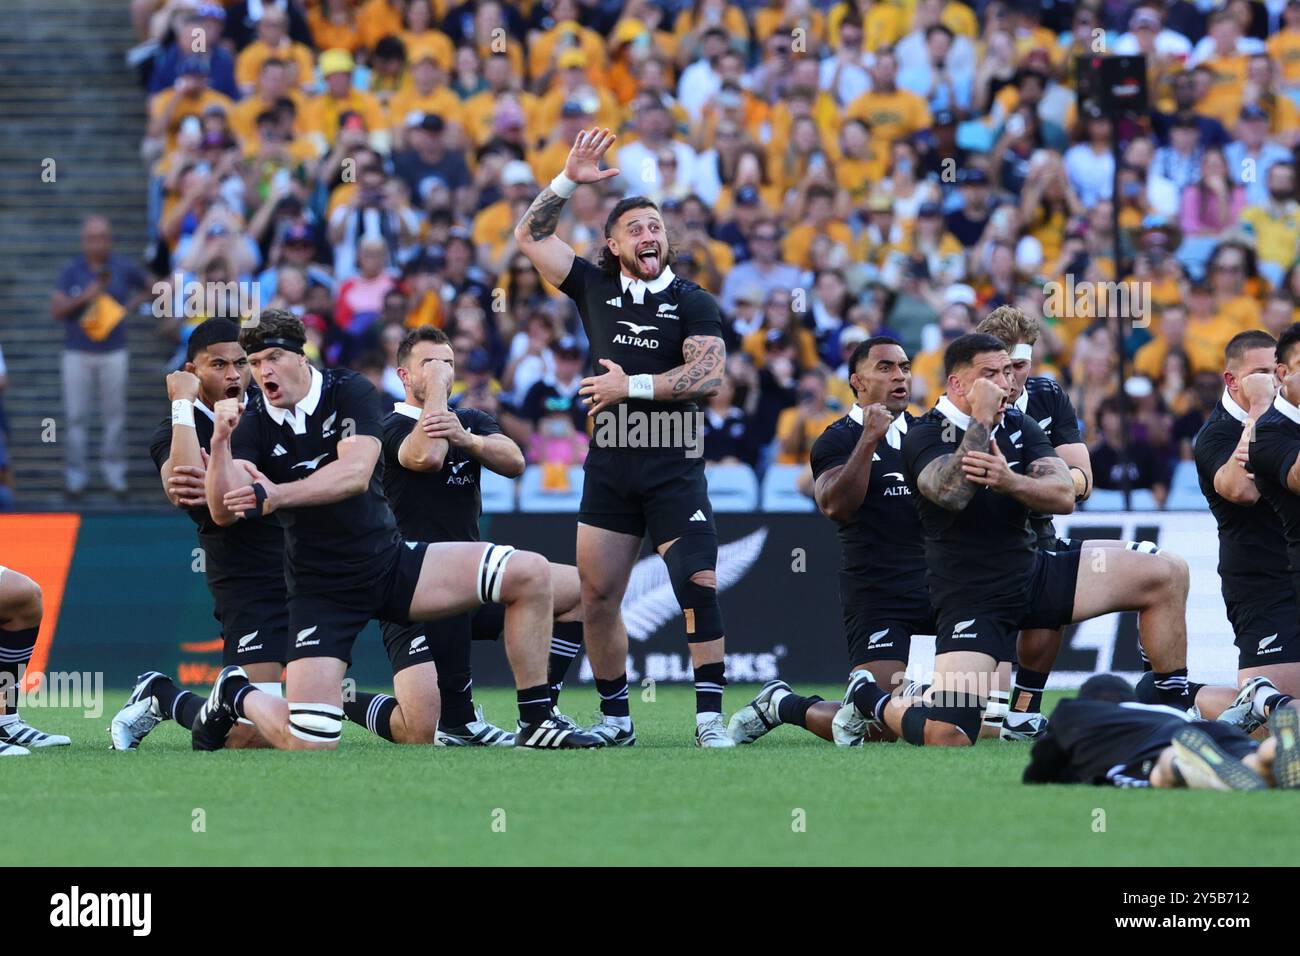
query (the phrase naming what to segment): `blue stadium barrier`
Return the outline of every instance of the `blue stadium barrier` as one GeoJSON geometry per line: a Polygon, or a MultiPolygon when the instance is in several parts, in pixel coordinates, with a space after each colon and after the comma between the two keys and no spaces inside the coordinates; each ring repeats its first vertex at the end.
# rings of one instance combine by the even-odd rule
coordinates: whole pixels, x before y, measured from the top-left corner
{"type": "Polygon", "coordinates": [[[810,512],[815,510],[815,503],[796,488],[796,481],[805,468],[801,465],[773,464],[764,475],[761,496],[762,507],[765,512],[810,512]]]}
{"type": "Polygon", "coordinates": [[[715,512],[749,512],[757,510],[759,502],[759,483],[752,469],[745,464],[720,464],[707,466],[706,471],[709,499],[715,512]]]}

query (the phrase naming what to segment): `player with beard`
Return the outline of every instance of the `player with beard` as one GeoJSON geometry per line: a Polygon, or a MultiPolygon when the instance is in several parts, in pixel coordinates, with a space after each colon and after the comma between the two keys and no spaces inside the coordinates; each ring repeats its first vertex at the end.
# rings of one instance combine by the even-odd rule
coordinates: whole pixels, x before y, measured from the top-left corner
{"type": "MultiPolygon", "coordinates": [[[[892,338],[877,336],[860,342],[849,361],[850,379],[857,401],[848,415],[830,425],[813,446],[811,458],[817,504],[823,513],[838,524],[841,549],[840,594],[852,682],[857,671],[864,669],[881,688],[901,692],[913,634],[935,634],[935,621],[925,580],[925,558],[921,523],[903,475],[902,440],[916,419],[906,411],[911,399],[912,365],[901,345],[892,338]]],[[[728,730],[736,743],[750,744],[781,723],[799,726],[828,741],[833,740],[832,721],[842,704],[796,694],[785,681],[769,681],[755,698],[732,716],[728,730]]],[[[896,739],[892,732],[879,727],[872,739],[896,739]]]]}
{"type": "Polygon", "coordinates": [[[1141,637],[1157,672],[1157,687],[1168,705],[1188,708],[1185,623],[1188,572],[1184,563],[1141,552],[1119,549],[1091,552],[1083,563],[1080,552],[1039,551],[1029,519],[1032,513],[1067,514],[1073,510],[1077,487],[1038,423],[1007,402],[1011,391],[1011,359],[999,338],[974,332],[954,340],[945,351],[946,395],[903,436],[902,465],[924,526],[927,579],[938,622],[934,684],[923,697],[893,697],[863,670],[857,672],[832,727],[836,743],[859,744],[874,718],[914,745],[971,746],[978,740],[985,702],[997,683],[998,664],[1012,658],[1016,633],[1027,627],[1058,628],[1119,610],[1138,610],[1141,637]]]}
{"type": "Polygon", "coordinates": [[[1273,736],[1259,744],[1238,728],[1217,721],[1201,720],[1178,708],[1138,703],[1135,688],[1114,674],[1098,674],[1086,680],[1076,698],[1061,700],[1053,713],[1049,727],[1034,746],[1022,779],[1026,783],[1072,783],[1105,786],[1233,790],[1300,789],[1300,707],[1294,702],[1272,709],[1269,724],[1273,736]]]}
{"type": "MultiPolygon", "coordinates": [[[[258,690],[280,697],[281,679],[286,653],[288,625],[284,571],[284,532],[274,515],[221,528],[211,517],[204,494],[206,463],[214,427],[214,408],[220,400],[233,400],[243,407],[250,378],[247,356],[239,342],[239,327],[229,319],[213,318],[199,324],[189,336],[185,367],[169,374],[166,381],[172,416],[160,423],[150,442],[150,451],[171,504],[184,510],[195,524],[207,582],[223,640],[223,664],[241,666],[258,690]]],[[[134,750],[160,721],[171,719],[190,730],[205,698],[178,687],[172,679],[156,670],[141,675],[126,703],[110,722],[109,733],[114,750],[134,750]]],[[[225,741],[226,748],[266,745],[247,721],[234,728],[225,741]]]]}
{"type": "Polygon", "coordinates": [[[68,736],[46,733],[33,728],[23,720],[18,710],[19,682],[23,671],[34,652],[43,612],[42,591],[32,578],[0,565],[0,757],[29,755],[32,749],[71,744],[68,736]]]}
{"type": "MultiPolygon", "coordinates": [[[[396,352],[398,374],[405,388],[405,397],[383,421],[383,485],[402,535],[408,541],[478,541],[481,509],[480,482],[483,467],[512,479],[524,472],[524,455],[490,415],[475,409],[447,409],[454,375],[454,353],[446,334],[428,326],[409,331],[396,352]]],[[[485,721],[472,700],[471,640],[499,640],[504,625],[500,604],[485,604],[468,613],[425,623],[380,622],[394,674],[395,696],[360,693],[343,705],[348,718],[389,740],[402,743],[435,743],[445,746],[513,746],[514,735],[485,721]]],[[[555,630],[574,644],[581,644],[580,597],[577,573],[573,566],[551,564],[555,630]]]]}
{"type": "MultiPolygon", "coordinates": [[[[1066,462],[1076,489],[1076,503],[1086,499],[1094,486],[1089,450],[1079,431],[1077,415],[1068,396],[1056,381],[1046,376],[1030,376],[1033,363],[1032,353],[1041,331],[1039,323],[1014,306],[1000,306],[979,323],[975,331],[993,335],[1005,343],[1012,360],[1011,403],[1040,425],[1059,456],[1066,462]]],[[[1017,639],[1017,665],[1007,712],[994,718],[1004,739],[1032,739],[1042,732],[1046,722],[1041,713],[1043,692],[1062,643],[1062,631],[1047,629],[1026,629],[1017,639]]],[[[1058,537],[1051,515],[1037,514],[1030,516],[1040,549],[1054,551],[1119,548],[1159,554],[1160,550],[1153,542],[1133,542],[1116,539],[1067,539],[1058,537]]],[[[1009,678],[1009,663],[1003,676],[1009,678]]]]}
{"type": "Polygon", "coordinates": [[[703,747],[734,747],[721,713],[725,682],[723,621],[716,594],[717,533],[708,496],[702,456],[688,444],[688,431],[697,433],[701,415],[696,402],[720,388],[725,361],[720,314],[715,300],[698,285],[673,275],[669,240],[659,208],[646,197],[619,200],[607,217],[599,266],[586,261],[554,234],[563,205],[579,184],[595,184],[619,174],[617,169],[600,169],[600,161],[616,138],[606,129],[579,132],[562,171],[537,197],[514,230],[519,247],[546,280],[574,299],[602,373],[584,380],[579,392],[595,422],[594,438],[587,458],[577,534],[577,557],[589,658],[601,698],[602,721],[591,729],[613,747],[635,743],[625,672],[628,644],[619,610],[646,533],[666,564],[673,589],[683,611],[696,688],[696,743],[703,747]]]}
{"type": "MultiPolygon", "coordinates": [[[[1194,439],[1194,454],[1200,487],[1216,520],[1219,537],[1219,572],[1223,597],[1239,653],[1238,681],[1242,689],[1219,719],[1232,721],[1248,733],[1263,722],[1262,715],[1253,712],[1253,701],[1260,691],[1275,688],[1289,695],[1300,695],[1300,617],[1295,589],[1287,569],[1287,544],[1279,518],[1268,501],[1260,502],[1261,492],[1254,475],[1248,470],[1252,440],[1258,420],[1272,408],[1276,390],[1277,341],[1265,331],[1255,330],[1234,335],[1225,348],[1224,394],[1194,439]]],[[[1198,706],[1207,716],[1211,715],[1198,697],[1198,706]]]]}
{"type": "Polygon", "coordinates": [[[300,320],[284,310],[266,310],[240,333],[259,392],[241,418],[236,400],[218,402],[204,493],[214,521],[221,527],[279,512],[284,527],[290,635],[285,700],[256,690],[239,667],[224,667],[193,725],[194,747],[201,750],[220,749],[237,716],[251,720],[270,744],[281,749],[335,749],[343,728],[342,683],[357,634],[371,618],[401,622],[451,617],[492,601],[505,603],[505,647],[516,680],[519,716],[516,747],[557,750],[600,745],[597,739],[554,723],[546,669],[552,620],[550,565],[539,555],[487,543],[402,541],[383,491],[378,467],[383,433],[378,393],[363,376],[346,370],[315,370],[304,355],[305,330],[300,320]]]}

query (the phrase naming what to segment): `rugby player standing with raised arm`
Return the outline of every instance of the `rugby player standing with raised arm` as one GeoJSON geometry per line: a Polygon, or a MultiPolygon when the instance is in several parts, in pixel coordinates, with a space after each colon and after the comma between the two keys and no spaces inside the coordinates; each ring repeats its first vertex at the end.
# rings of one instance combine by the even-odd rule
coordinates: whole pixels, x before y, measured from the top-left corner
{"type": "Polygon", "coordinates": [[[546,280],[574,299],[602,373],[584,380],[579,392],[595,420],[595,436],[588,457],[577,534],[577,564],[581,580],[587,651],[601,699],[602,720],[592,730],[613,747],[635,743],[626,679],[627,636],[619,610],[646,532],[667,566],[673,590],[683,610],[696,687],[696,743],[703,747],[733,747],[721,710],[725,679],[723,621],[716,594],[717,533],[707,492],[703,459],[679,440],[674,447],[635,447],[632,434],[657,431],[656,422],[676,422],[679,437],[688,434],[687,417],[700,421],[696,401],[719,389],[726,361],[720,314],[714,298],[696,284],[673,275],[669,238],[658,206],[645,197],[624,198],[608,214],[599,266],[580,257],[554,233],[563,205],[579,184],[595,184],[620,173],[599,166],[616,137],[606,129],[580,131],[561,172],[537,197],[514,230],[517,244],[546,280]],[[624,437],[618,424],[635,420],[624,437]]]}

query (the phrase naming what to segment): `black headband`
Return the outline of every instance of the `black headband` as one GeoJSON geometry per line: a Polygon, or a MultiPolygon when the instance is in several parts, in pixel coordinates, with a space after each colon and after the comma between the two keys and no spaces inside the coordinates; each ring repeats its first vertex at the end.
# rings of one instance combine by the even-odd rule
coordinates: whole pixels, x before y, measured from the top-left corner
{"type": "Polygon", "coordinates": [[[261,339],[259,351],[269,348],[279,348],[301,354],[305,354],[303,344],[296,341],[280,337],[271,337],[261,339]]]}

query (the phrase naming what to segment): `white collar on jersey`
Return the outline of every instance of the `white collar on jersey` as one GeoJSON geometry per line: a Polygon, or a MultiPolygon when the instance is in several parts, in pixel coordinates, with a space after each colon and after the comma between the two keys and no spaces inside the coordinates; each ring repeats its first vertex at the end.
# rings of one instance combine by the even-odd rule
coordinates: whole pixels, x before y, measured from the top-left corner
{"type": "MultiPolygon", "coordinates": [[[[937,410],[959,428],[964,431],[968,430],[971,422],[971,417],[958,409],[945,393],[940,396],[935,406],[937,410]]],[[[990,431],[990,437],[1001,428],[1001,422],[990,431]]]]}
{"type": "Polygon", "coordinates": [[[1028,400],[1027,387],[1027,381],[1026,386],[1022,389],[1020,394],[1014,403],[1014,406],[1022,412],[1027,413],[1027,404],[1028,400]]]}
{"type": "MultiPolygon", "coordinates": [[[[907,432],[908,426],[905,412],[900,412],[888,428],[885,436],[887,443],[891,448],[901,449],[902,435],[907,432]]],[[[862,426],[864,417],[862,407],[856,403],[850,408],[849,417],[858,424],[862,426]]]]}
{"type": "Polygon", "coordinates": [[[295,434],[305,434],[306,417],[315,412],[321,397],[323,381],[322,373],[313,366],[309,366],[311,381],[307,394],[291,409],[284,409],[265,402],[266,412],[272,420],[282,426],[288,418],[295,434]]]}
{"type": "Polygon", "coordinates": [[[968,429],[971,421],[970,416],[958,409],[945,393],[939,397],[935,407],[943,416],[964,431],[968,429]]]}
{"type": "Polygon", "coordinates": [[[621,272],[619,276],[624,294],[631,291],[635,304],[643,304],[646,292],[659,293],[668,287],[675,277],[670,267],[666,267],[657,278],[648,282],[629,276],[621,272]]]}
{"type": "Polygon", "coordinates": [[[403,401],[394,403],[394,412],[405,416],[415,420],[419,420],[423,412],[422,408],[403,401]]]}
{"type": "Polygon", "coordinates": [[[1300,408],[1290,403],[1284,396],[1280,390],[1273,403],[1275,408],[1293,422],[1300,424],[1300,408]]]}
{"type": "Polygon", "coordinates": [[[1240,407],[1231,397],[1225,387],[1222,397],[1221,403],[1224,408],[1234,419],[1243,424],[1248,420],[1249,416],[1248,412],[1240,407]]]}

